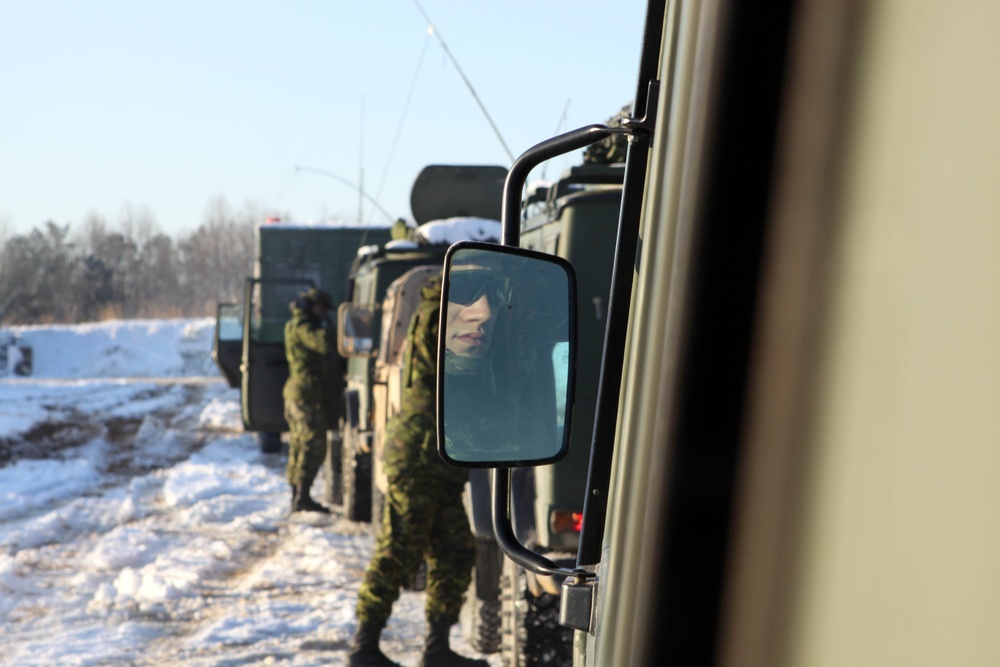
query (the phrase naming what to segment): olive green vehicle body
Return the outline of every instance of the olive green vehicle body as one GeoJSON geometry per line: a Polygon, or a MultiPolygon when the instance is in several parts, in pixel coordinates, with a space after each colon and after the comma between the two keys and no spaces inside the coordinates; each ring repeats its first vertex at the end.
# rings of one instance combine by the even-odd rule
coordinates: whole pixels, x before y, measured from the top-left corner
{"type": "Polygon", "coordinates": [[[638,241],[617,267],[629,280],[626,303],[610,319],[626,331],[619,357],[603,371],[620,375],[609,440],[596,443],[591,473],[606,473],[608,482],[587,490],[608,495],[596,547],[576,564],[589,573],[562,590],[590,603],[585,614],[573,614],[575,667],[659,666],[780,667],[855,665],[1000,664],[997,506],[1000,369],[1000,224],[1000,125],[998,9],[995,5],[928,0],[859,2],[650,1],[646,36],[655,57],[641,72],[629,156],[621,225],[636,224],[638,241]]]}
{"type": "MultiPolygon", "coordinates": [[[[569,454],[556,464],[515,470],[510,513],[514,529],[520,540],[558,563],[573,564],[579,541],[579,519],[583,511],[596,398],[624,170],[622,165],[580,165],[566,170],[553,184],[535,189],[523,205],[521,247],[561,256],[577,269],[578,344],[574,418],[570,427],[569,454]]],[[[571,661],[571,632],[557,625],[561,579],[527,572],[502,556],[494,536],[488,471],[472,468],[466,502],[473,529],[480,543],[476,577],[463,609],[463,633],[480,650],[500,650],[504,664],[512,665],[544,659],[544,664],[565,665],[571,661]],[[553,637],[539,636],[542,629],[553,637]]]]}
{"type": "Polygon", "coordinates": [[[605,330],[615,242],[622,194],[623,165],[582,165],[567,170],[553,185],[529,198],[526,208],[528,215],[522,227],[520,246],[562,257],[577,269],[577,368],[574,417],[571,427],[569,454],[561,462],[532,469],[534,493],[532,543],[540,549],[575,556],[578,544],[578,523],[572,516],[582,514],[601,358],[605,330]]]}
{"type": "MultiPolygon", "coordinates": [[[[419,285],[411,282],[405,295],[394,289],[391,302],[387,302],[391,287],[405,274],[426,278],[440,273],[446,246],[418,246],[405,241],[403,247],[371,247],[365,249],[350,277],[351,299],[339,308],[338,318],[346,317],[346,310],[369,313],[372,326],[369,332],[373,344],[370,354],[353,354],[345,349],[341,352],[347,356],[344,381],[344,419],[341,426],[341,437],[344,444],[341,461],[327,460],[328,480],[337,479],[332,471],[339,468],[343,484],[342,498],[346,517],[354,521],[366,522],[378,517],[381,508],[378,490],[385,491],[385,479],[381,471],[381,451],[388,419],[399,410],[401,395],[399,379],[408,320],[420,298],[419,285]]],[[[328,484],[327,497],[334,502],[335,489],[328,484]]]]}
{"type": "MultiPolygon", "coordinates": [[[[526,201],[520,246],[562,257],[580,269],[578,276],[578,350],[575,413],[571,429],[569,455],[558,463],[524,470],[519,480],[520,488],[514,499],[515,530],[532,545],[546,551],[575,556],[579,535],[570,516],[582,512],[589,458],[588,454],[592,429],[617,226],[621,199],[622,166],[584,165],[568,169],[552,186],[536,189],[526,201]]],[[[483,507],[476,506],[474,512],[476,536],[492,540],[492,523],[489,518],[488,495],[483,491],[483,507]]],[[[474,483],[487,484],[485,471],[472,470],[474,483]]],[[[547,583],[550,592],[558,593],[558,586],[547,583]]]]}
{"type": "MultiPolygon", "coordinates": [[[[522,246],[550,251],[583,268],[579,291],[580,325],[580,353],[576,418],[572,426],[570,455],[560,463],[522,472],[522,486],[514,499],[518,531],[534,546],[561,560],[573,560],[578,542],[578,520],[585,495],[589,446],[621,196],[622,166],[587,165],[571,168],[549,187],[536,190],[525,209],[522,246]]],[[[429,276],[439,274],[447,246],[389,246],[364,250],[353,273],[351,310],[370,312],[372,346],[370,353],[349,355],[346,377],[343,461],[327,461],[330,470],[340,463],[345,513],[354,520],[365,521],[380,515],[386,480],[379,467],[386,422],[399,410],[403,336],[419,296],[419,285],[429,276]]],[[[462,615],[463,634],[478,650],[489,652],[499,650],[501,625],[513,632],[515,609],[500,606],[502,562],[489,515],[490,495],[485,471],[472,470],[466,499],[467,511],[480,548],[475,575],[462,615]]],[[[559,580],[531,576],[526,583],[526,594],[559,598],[559,580]]],[[[566,647],[561,648],[563,659],[570,659],[566,647]]]]}
{"type": "Polygon", "coordinates": [[[456,234],[468,233],[499,241],[500,197],[507,169],[497,166],[465,165],[429,165],[418,174],[411,191],[411,211],[419,227],[403,238],[364,247],[358,252],[338,309],[338,345],[341,355],[346,358],[343,389],[344,405],[340,434],[344,445],[339,458],[332,455],[327,459],[327,500],[343,504],[345,516],[352,520],[366,522],[381,515],[381,494],[385,489],[385,478],[381,471],[381,448],[388,419],[400,408],[401,390],[399,383],[405,337],[411,315],[420,299],[420,283],[432,275],[440,275],[444,254],[456,234]],[[360,344],[352,323],[366,322],[365,343],[360,344]],[[410,282],[396,283],[406,274],[410,282]]]}
{"type": "MultiPolygon", "coordinates": [[[[290,317],[289,304],[309,287],[317,287],[330,293],[335,303],[347,296],[348,277],[359,247],[366,244],[386,242],[391,234],[388,227],[362,227],[327,224],[300,224],[270,222],[257,226],[253,276],[247,279],[242,306],[223,304],[219,306],[213,355],[227,381],[240,387],[242,420],[245,429],[270,436],[271,444],[286,430],[281,392],[289,373],[284,348],[284,326],[290,317]],[[241,309],[241,321],[238,327],[234,321],[236,309],[241,309]]],[[[334,366],[332,377],[343,378],[343,360],[337,357],[330,360],[334,366]]],[[[331,406],[331,416],[335,421],[340,418],[340,403],[331,406]]]]}

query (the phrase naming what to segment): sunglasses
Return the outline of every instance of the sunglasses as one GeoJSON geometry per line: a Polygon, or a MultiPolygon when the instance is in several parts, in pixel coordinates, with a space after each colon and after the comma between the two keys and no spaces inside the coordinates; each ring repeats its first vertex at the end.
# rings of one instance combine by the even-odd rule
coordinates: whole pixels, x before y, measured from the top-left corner
{"type": "Polygon", "coordinates": [[[461,271],[452,271],[449,278],[448,301],[463,306],[471,305],[485,295],[492,307],[509,304],[511,293],[511,283],[510,279],[494,271],[476,270],[463,270],[461,271]]]}

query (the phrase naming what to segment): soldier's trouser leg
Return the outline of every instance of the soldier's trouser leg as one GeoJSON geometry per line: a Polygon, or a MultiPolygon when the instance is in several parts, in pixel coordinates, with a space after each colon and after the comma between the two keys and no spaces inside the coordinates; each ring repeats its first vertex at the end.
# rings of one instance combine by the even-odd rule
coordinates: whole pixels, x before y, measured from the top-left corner
{"type": "Polygon", "coordinates": [[[467,516],[461,499],[462,486],[451,489],[439,489],[440,497],[431,531],[431,536],[427,556],[426,617],[430,624],[445,623],[450,626],[458,621],[464,596],[470,583],[476,556],[475,539],[470,529],[467,516]]]}
{"type": "Polygon", "coordinates": [[[385,501],[382,529],[372,557],[359,590],[356,611],[360,623],[384,624],[391,614],[392,605],[399,598],[400,590],[416,571],[427,549],[435,516],[436,500],[426,487],[430,486],[413,477],[390,478],[385,501]]]}
{"type": "Polygon", "coordinates": [[[324,462],[328,425],[325,411],[320,406],[300,401],[285,400],[285,418],[289,425],[290,434],[289,445],[289,456],[286,471],[288,481],[294,487],[303,489],[307,493],[324,462]]]}

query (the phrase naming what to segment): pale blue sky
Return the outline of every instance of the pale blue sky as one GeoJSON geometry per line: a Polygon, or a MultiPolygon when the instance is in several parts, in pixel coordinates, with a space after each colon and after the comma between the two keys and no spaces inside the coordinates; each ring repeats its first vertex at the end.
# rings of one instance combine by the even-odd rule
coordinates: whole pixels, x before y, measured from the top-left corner
{"type": "MultiPolygon", "coordinates": [[[[203,221],[209,202],[221,195],[235,210],[252,201],[302,222],[332,218],[358,219],[359,195],[334,179],[310,172],[294,172],[297,165],[328,171],[356,184],[363,179],[364,189],[394,216],[409,217],[409,185],[425,163],[510,165],[501,144],[413,0],[181,0],[146,2],[139,0],[0,0],[0,231],[21,233],[50,220],[78,229],[89,213],[99,213],[115,226],[125,205],[150,211],[161,229],[173,234],[191,231],[203,221]]],[[[556,132],[606,120],[633,97],[645,3],[641,0],[419,0],[473,86],[514,156],[556,132]]],[[[577,153],[545,168],[549,178],[580,159],[577,153]]],[[[365,201],[363,219],[378,222],[386,219],[365,201]]]]}

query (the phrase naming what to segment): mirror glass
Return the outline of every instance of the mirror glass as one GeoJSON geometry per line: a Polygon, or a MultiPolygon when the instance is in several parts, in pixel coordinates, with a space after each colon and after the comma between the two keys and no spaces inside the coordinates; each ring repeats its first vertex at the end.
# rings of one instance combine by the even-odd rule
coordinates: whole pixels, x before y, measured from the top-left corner
{"type": "Polygon", "coordinates": [[[241,341],[243,333],[243,307],[241,303],[223,303],[217,305],[216,332],[217,340],[225,342],[241,341]]]}
{"type": "Polygon", "coordinates": [[[555,462],[565,455],[569,436],[563,426],[570,423],[575,369],[575,280],[570,265],[560,258],[518,248],[468,242],[453,245],[446,257],[438,361],[438,409],[439,449],[444,460],[454,465],[469,467],[511,467],[555,462]]]}
{"type": "Polygon", "coordinates": [[[369,309],[355,306],[346,302],[338,307],[338,351],[342,357],[368,357],[374,355],[374,313],[369,309]]]}

